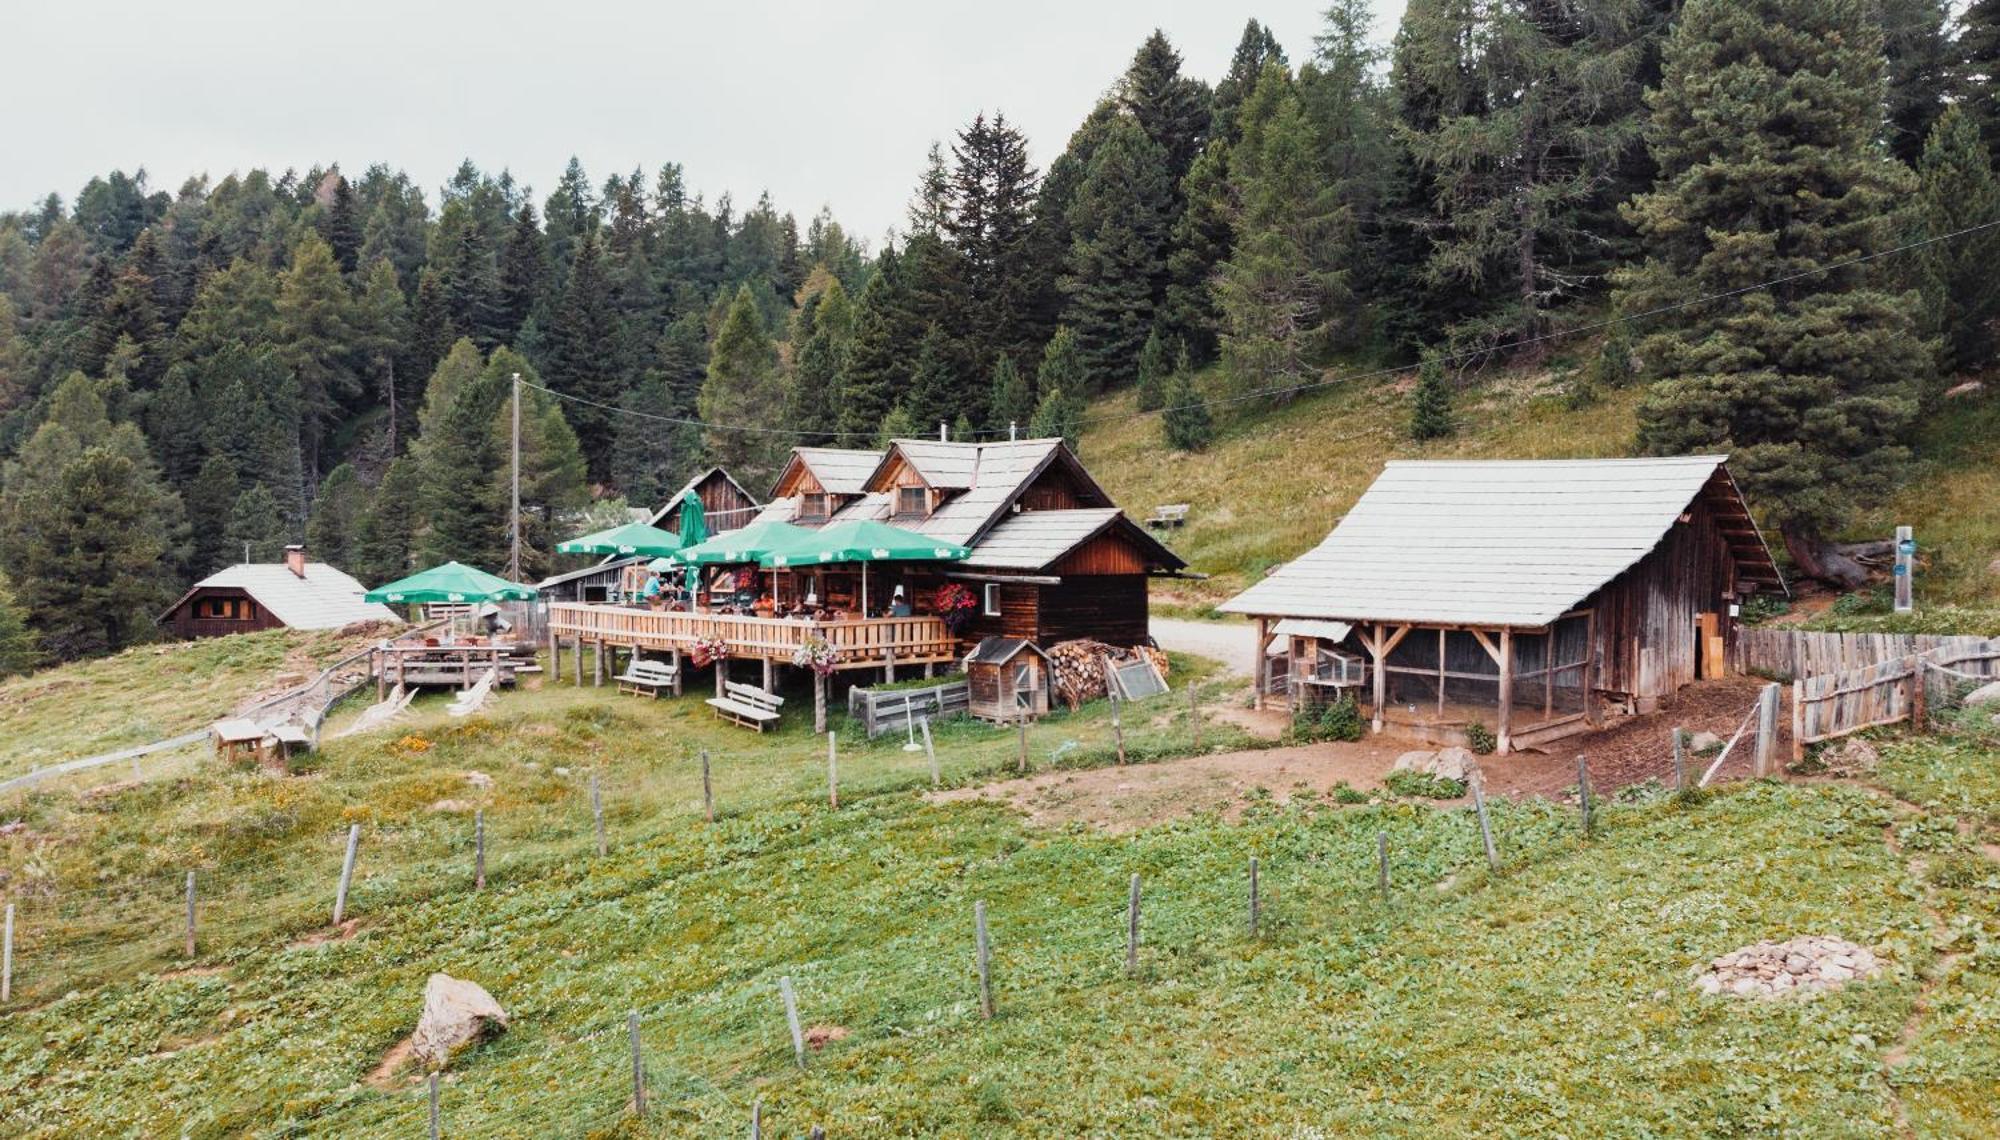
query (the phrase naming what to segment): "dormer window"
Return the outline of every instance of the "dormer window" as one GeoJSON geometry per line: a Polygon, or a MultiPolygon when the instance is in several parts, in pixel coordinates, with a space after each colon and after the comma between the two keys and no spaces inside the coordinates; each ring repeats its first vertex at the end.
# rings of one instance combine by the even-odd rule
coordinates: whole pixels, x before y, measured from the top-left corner
{"type": "Polygon", "coordinates": [[[897,517],[926,517],[929,513],[928,497],[926,488],[919,486],[898,488],[895,513],[897,517]]]}
{"type": "Polygon", "coordinates": [[[824,493],[808,493],[801,496],[798,517],[803,520],[821,520],[827,518],[829,513],[829,496],[824,493]]]}

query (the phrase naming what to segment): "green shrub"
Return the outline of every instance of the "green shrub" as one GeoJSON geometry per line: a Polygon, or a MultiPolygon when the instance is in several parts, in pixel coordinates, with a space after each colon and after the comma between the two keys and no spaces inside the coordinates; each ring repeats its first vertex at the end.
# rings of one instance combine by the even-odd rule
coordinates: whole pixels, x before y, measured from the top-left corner
{"type": "Polygon", "coordinates": [[[1363,804],[1368,802],[1371,797],[1366,793],[1354,788],[1347,781],[1343,780],[1337,782],[1331,792],[1333,800],[1337,803],[1346,805],[1363,804]]]}
{"type": "Polygon", "coordinates": [[[1926,877],[1934,886],[1950,889],[1967,889],[1989,885],[1995,879],[1996,869],[1990,861],[1975,853],[1960,851],[1944,855],[1931,862],[1926,869],[1926,877]]]}
{"type": "Polygon", "coordinates": [[[1466,794],[1467,787],[1464,781],[1450,779],[1433,774],[1407,770],[1391,772],[1384,780],[1385,787],[1393,794],[1406,797],[1436,799],[1456,799],[1466,794]]]}
{"type": "Polygon", "coordinates": [[[1467,728],[1468,749],[1478,755],[1490,755],[1497,747],[1497,739],[1491,730],[1482,724],[1475,722],[1467,728]]]}
{"type": "Polygon", "coordinates": [[[1317,719],[1318,739],[1338,741],[1359,741],[1365,732],[1356,703],[1351,696],[1344,695],[1320,708],[1317,719]]]}

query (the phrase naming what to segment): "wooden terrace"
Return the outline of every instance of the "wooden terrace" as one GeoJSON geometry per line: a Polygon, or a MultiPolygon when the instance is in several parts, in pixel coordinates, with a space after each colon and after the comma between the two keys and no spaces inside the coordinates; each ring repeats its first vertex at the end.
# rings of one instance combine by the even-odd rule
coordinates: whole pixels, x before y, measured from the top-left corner
{"type": "Polygon", "coordinates": [[[571,641],[580,651],[584,646],[670,653],[677,659],[699,642],[721,640],[731,657],[759,660],[769,665],[788,665],[811,637],[821,638],[833,649],[835,670],[883,668],[893,676],[895,666],[932,666],[957,660],[955,640],[942,619],[934,616],[829,619],[766,617],[666,611],[624,606],[555,602],[549,604],[548,628],[552,646],[560,641],[571,641]]]}

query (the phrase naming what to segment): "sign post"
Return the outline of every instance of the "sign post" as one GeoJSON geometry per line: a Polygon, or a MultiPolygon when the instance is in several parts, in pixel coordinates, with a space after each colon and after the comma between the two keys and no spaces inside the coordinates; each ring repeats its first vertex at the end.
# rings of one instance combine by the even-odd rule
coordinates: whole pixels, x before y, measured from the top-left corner
{"type": "Polygon", "coordinates": [[[1894,592],[1894,613],[1913,613],[1913,565],[1916,547],[1911,526],[1898,526],[1895,533],[1895,560],[1893,570],[1894,592]]]}

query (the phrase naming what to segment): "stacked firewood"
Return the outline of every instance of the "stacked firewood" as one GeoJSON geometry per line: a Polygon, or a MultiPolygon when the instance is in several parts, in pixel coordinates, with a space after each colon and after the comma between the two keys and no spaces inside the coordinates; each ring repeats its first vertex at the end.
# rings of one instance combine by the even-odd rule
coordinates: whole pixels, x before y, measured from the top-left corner
{"type": "Polygon", "coordinates": [[[1124,650],[1096,640],[1079,639],[1056,643],[1047,650],[1052,666],[1053,692],[1073,710],[1088,701],[1104,698],[1107,694],[1110,666],[1126,664],[1142,656],[1149,658],[1164,679],[1167,674],[1168,663],[1166,654],[1157,648],[1142,646],[1132,650],[1124,650]]]}

